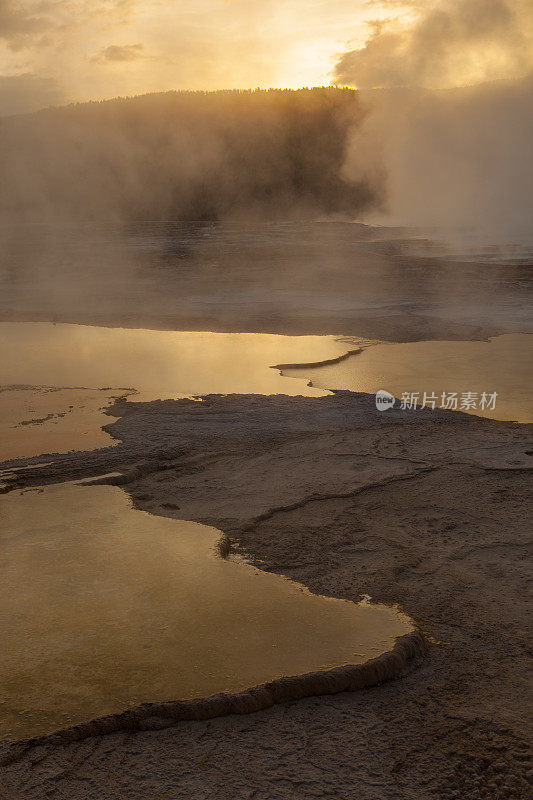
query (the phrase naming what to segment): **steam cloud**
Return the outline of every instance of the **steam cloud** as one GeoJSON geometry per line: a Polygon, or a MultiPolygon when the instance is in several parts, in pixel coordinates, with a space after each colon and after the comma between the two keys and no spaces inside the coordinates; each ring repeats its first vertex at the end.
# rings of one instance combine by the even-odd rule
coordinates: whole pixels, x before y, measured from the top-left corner
{"type": "Polygon", "coordinates": [[[404,87],[445,88],[502,78],[525,77],[533,68],[533,4],[528,0],[441,0],[430,3],[426,11],[410,26],[402,26],[394,21],[374,23],[374,32],[363,48],[346,52],[339,60],[335,68],[335,83],[356,86],[363,89],[404,87]]]}
{"type": "MultiPolygon", "coordinates": [[[[364,47],[342,54],[335,69],[336,80],[362,88],[359,94],[349,89],[200,93],[170,93],[43,111],[33,116],[0,119],[0,221],[29,220],[67,221],[161,219],[277,218],[341,213],[353,217],[383,212],[380,221],[423,226],[480,226],[502,234],[531,227],[533,170],[533,6],[529,0],[436,0],[428,3],[410,3],[421,12],[410,26],[392,20],[374,24],[373,34],[364,47]]],[[[46,5],[18,6],[8,0],[0,0],[1,33],[14,48],[26,38],[42,36],[46,5]]],[[[28,74],[0,78],[0,97],[11,112],[18,112],[44,92],[49,103],[57,102],[62,90],[56,82],[28,74]]],[[[97,53],[96,60],[120,62],[144,58],[143,45],[109,45],[97,53]]],[[[110,0],[117,10],[123,4],[110,0]]]]}
{"type": "Polygon", "coordinates": [[[372,186],[380,182],[386,186],[385,221],[400,224],[457,228],[474,227],[489,232],[491,239],[519,235],[530,229],[533,216],[533,76],[533,4],[519,0],[442,0],[432,4],[410,27],[376,24],[373,35],[363,48],[343,54],[336,66],[336,80],[371,89],[361,93],[369,111],[362,126],[354,134],[344,172],[348,178],[366,179],[372,186]],[[477,83],[495,77],[508,79],[477,83]],[[433,91],[426,87],[448,87],[433,91]]]}
{"type": "Polygon", "coordinates": [[[354,214],[373,202],[375,192],[362,181],[340,176],[353,127],[363,118],[355,91],[327,88],[313,90],[197,93],[167,93],[42,111],[33,115],[4,118],[0,123],[0,217],[5,220],[89,221],[94,220],[133,221],[137,220],[216,219],[232,216],[266,218],[337,213],[354,214]]]}

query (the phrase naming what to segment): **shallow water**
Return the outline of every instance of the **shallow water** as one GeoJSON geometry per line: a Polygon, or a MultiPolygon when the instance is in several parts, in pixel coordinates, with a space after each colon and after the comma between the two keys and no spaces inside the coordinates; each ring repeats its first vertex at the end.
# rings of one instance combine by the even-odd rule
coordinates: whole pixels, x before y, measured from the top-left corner
{"type": "Polygon", "coordinates": [[[419,393],[419,403],[423,402],[424,394],[436,396],[435,408],[440,408],[443,394],[458,393],[457,410],[494,419],[533,422],[533,404],[531,394],[533,382],[533,336],[529,334],[508,334],[493,338],[489,341],[426,341],[402,344],[383,343],[367,347],[357,354],[337,363],[317,367],[301,366],[282,370],[285,376],[298,378],[307,377],[315,387],[331,389],[346,389],[374,394],[382,388],[401,400],[402,393],[419,393]],[[468,392],[475,393],[476,408],[461,408],[462,394],[468,392]],[[481,396],[484,391],[487,395],[497,392],[494,409],[481,407],[481,396]]]}
{"type": "Polygon", "coordinates": [[[525,422],[533,420],[533,407],[529,391],[533,378],[531,334],[509,334],[486,341],[429,341],[404,344],[372,343],[362,339],[336,337],[160,331],[46,323],[0,323],[0,346],[3,356],[0,366],[0,450],[0,461],[68,450],[88,450],[113,444],[111,436],[101,429],[112,420],[103,412],[115,397],[134,391],[136,400],[150,400],[216,393],[246,393],[321,396],[333,388],[373,393],[382,388],[401,398],[403,392],[418,394],[418,402],[422,405],[424,394],[437,396],[436,407],[441,407],[443,393],[458,393],[457,410],[497,419],[525,422]],[[478,394],[476,408],[461,407],[461,395],[465,392],[478,394]],[[340,362],[317,366],[317,362],[330,361],[361,345],[361,352],[340,362]],[[480,408],[481,393],[497,393],[495,407],[480,408]],[[271,366],[282,363],[296,365],[279,371],[271,366]]]}
{"type": "Polygon", "coordinates": [[[0,387],[10,387],[10,391],[0,391],[0,461],[51,452],[89,449],[112,444],[114,440],[100,428],[112,421],[102,412],[113,396],[123,394],[129,389],[137,391],[135,399],[144,401],[214,393],[247,393],[322,396],[326,391],[307,386],[307,380],[287,381],[271,365],[281,362],[297,363],[335,358],[356,345],[338,341],[333,337],[160,331],[46,323],[0,323],[0,387]],[[67,392],[63,387],[89,387],[90,391],[70,388],[67,392]],[[31,392],[23,387],[44,387],[31,392]],[[63,388],[61,392],[51,392],[50,387],[63,388]]]}
{"type": "Polygon", "coordinates": [[[0,383],[69,387],[124,387],[138,389],[140,400],[212,393],[248,393],[320,396],[325,393],[319,389],[309,389],[304,381],[297,384],[285,381],[269,366],[282,361],[296,363],[334,358],[350,349],[332,336],[282,336],[266,334],[221,333],[112,328],[79,325],[44,323],[0,323],[0,347],[3,355],[0,370],[0,383]]]}
{"type": "Polygon", "coordinates": [[[92,390],[37,387],[11,388],[0,389],[0,461],[28,457],[43,453],[67,452],[73,450],[89,450],[108,446],[114,440],[101,428],[112,420],[103,411],[120,392],[92,390]]]}
{"type": "Polygon", "coordinates": [[[392,648],[395,637],[413,630],[407,617],[386,606],[354,603],[317,596],[285,578],[219,558],[215,547],[219,532],[204,525],[158,517],[132,508],[127,496],[119,487],[69,484],[13,492],[0,498],[0,511],[3,520],[0,595],[0,680],[4,689],[0,710],[0,738],[18,738],[48,731],[145,702],[204,696],[217,692],[243,689],[271,679],[339,665],[361,663],[392,648]]]}

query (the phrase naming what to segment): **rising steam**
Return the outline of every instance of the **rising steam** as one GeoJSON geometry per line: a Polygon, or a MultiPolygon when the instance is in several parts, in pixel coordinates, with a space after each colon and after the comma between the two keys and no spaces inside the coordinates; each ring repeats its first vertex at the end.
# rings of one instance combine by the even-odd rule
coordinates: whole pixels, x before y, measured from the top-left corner
{"type": "Polygon", "coordinates": [[[336,81],[367,89],[361,93],[368,112],[363,125],[354,132],[344,174],[349,179],[365,180],[372,186],[386,186],[383,222],[457,229],[474,227],[494,238],[513,238],[531,230],[533,207],[533,5],[525,0],[439,0],[429,3],[413,24],[408,26],[379,24],[364,47],[345,53],[336,64],[336,81]]]}
{"type": "Polygon", "coordinates": [[[352,131],[363,119],[356,92],[349,89],[324,88],[314,90],[194,93],[167,93],[47,110],[34,114],[0,120],[0,216],[3,220],[86,221],[114,221],[245,218],[279,218],[337,213],[353,215],[374,202],[374,189],[362,181],[341,175],[352,131]]]}

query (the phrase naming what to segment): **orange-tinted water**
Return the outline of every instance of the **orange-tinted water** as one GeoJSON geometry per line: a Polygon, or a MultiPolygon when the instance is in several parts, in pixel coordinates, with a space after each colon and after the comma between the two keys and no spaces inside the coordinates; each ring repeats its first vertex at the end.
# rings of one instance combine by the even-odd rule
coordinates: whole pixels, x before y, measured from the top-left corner
{"type": "Polygon", "coordinates": [[[15,491],[0,497],[1,532],[0,587],[0,681],[3,687],[0,708],[0,738],[18,738],[48,731],[145,702],[204,696],[221,691],[239,690],[276,678],[349,663],[358,664],[392,648],[395,638],[413,629],[407,617],[388,607],[335,600],[314,595],[296,583],[246,565],[220,559],[215,547],[219,532],[205,525],[162,518],[132,508],[127,495],[118,487],[66,483],[39,490],[15,491]]]}

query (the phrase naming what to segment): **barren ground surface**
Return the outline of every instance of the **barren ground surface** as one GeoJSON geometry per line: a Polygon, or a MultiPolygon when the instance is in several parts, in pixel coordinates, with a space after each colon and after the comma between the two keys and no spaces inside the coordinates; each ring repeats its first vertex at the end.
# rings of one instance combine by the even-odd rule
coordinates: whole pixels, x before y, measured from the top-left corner
{"type": "Polygon", "coordinates": [[[452,412],[376,412],[372,397],[341,392],[320,399],[246,396],[210,396],[202,402],[182,401],[115,405],[111,433],[122,441],[115,448],[46,458],[49,466],[21,471],[14,484],[27,486],[118,471],[125,477],[118,479],[137,505],[156,514],[210,523],[230,536],[235,552],[243,552],[263,569],[283,573],[324,594],[356,600],[367,593],[376,601],[397,602],[418,621],[433,645],[421,666],[402,678],[372,689],[287,703],[255,714],[181,723],[161,731],[120,732],[58,747],[50,744],[18,750],[3,770],[0,796],[15,800],[112,800],[116,798],[220,800],[306,800],[313,798],[357,800],[470,800],[530,797],[531,770],[528,760],[527,681],[527,563],[531,445],[526,442],[528,426],[488,421],[452,412]]]}

